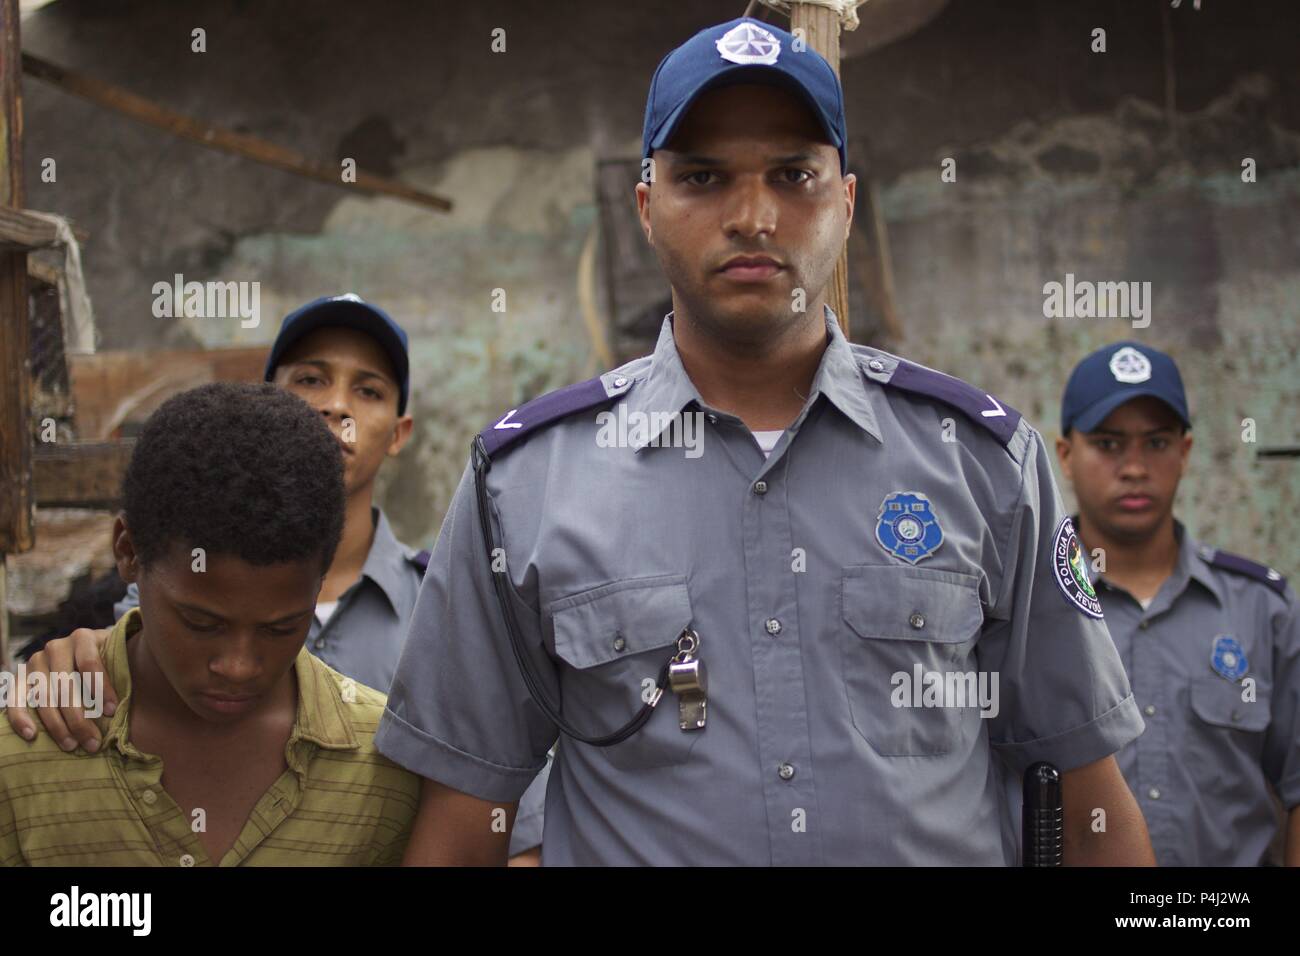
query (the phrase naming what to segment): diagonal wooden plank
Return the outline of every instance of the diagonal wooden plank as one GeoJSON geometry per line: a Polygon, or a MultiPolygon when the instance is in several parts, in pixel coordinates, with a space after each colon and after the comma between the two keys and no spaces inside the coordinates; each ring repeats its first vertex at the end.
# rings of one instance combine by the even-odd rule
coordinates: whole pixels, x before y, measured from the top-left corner
{"type": "Polygon", "coordinates": [[[444,212],[453,209],[450,200],[394,180],[357,170],[355,182],[344,182],[337,167],[315,161],[298,152],[253,136],[201,121],[162,106],[119,87],[62,67],[24,51],[21,56],[23,71],[68,93],[83,98],[133,119],[210,148],[229,153],[305,177],[346,189],[393,197],[444,212]]]}

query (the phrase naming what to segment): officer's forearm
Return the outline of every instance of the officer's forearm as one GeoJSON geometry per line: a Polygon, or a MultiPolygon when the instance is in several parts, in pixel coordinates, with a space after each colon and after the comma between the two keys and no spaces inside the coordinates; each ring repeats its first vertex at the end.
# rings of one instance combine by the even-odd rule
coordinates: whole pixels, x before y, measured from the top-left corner
{"type": "Polygon", "coordinates": [[[1064,809],[1064,864],[1072,866],[1156,866],[1145,820],[1113,757],[1107,757],[1092,764],[1062,774],[1062,798],[1064,809]]]}
{"type": "Polygon", "coordinates": [[[517,805],[481,800],[425,778],[422,784],[419,808],[403,860],[403,866],[504,866],[507,862],[510,833],[517,805]]]}
{"type": "Polygon", "coordinates": [[[1287,867],[1300,867],[1300,804],[1289,811],[1284,861],[1287,867]]]}

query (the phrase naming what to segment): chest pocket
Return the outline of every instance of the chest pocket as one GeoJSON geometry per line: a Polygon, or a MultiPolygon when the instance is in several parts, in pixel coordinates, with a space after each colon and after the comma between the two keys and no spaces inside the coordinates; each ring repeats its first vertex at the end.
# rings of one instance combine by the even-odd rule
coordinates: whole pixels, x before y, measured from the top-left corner
{"type": "Polygon", "coordinates": [[[1270,722],[1270,708],[1265,695],[1266,688],[1257,685],[1255,689],[1256,699],[1252,701],[1243,700],[1244,687],[1239,683],[1217,676],[1192,679],[1190,690],[1191,709],[1202,725],[1239,731],[1263,732],[1270,722]]]}
{"type": "Polygon", "coordinates": [[[892,565],[844,568],[841,587],[843,675],[854,728],[877,753],[890,756],[946,754],[968,744],[979,732],[981,697],[996,702],[996,688],[990,675],[976,674],[974,649],[983,621],[976,576],[955,572],[892,565]]]}
{"type": "MultiPolygon", "coordinates": [[[[616,582],[561,599],[550,605],[556,655],[569,666],[561,670],[562,713],[583,732],[595,736],[613,732],[633,718],[646,701],[681,632],[692,622],[691,604],[685,575],[667,575],[616,582]]],[[[704,731],[686,733],[678,727],[676,699],[668,689],[648,722],[629,739],[610,747],[596,748],[612,764],[627,771],[675,765],[685,761],[704,731]]],[[[707,660],[707,645],[701,656],[707,660]]]]}
{"type": "Polygon", "coordinates": [[[1193,678],[1189,684],[1191,714],[1188,743],[1180,759],[1186,760],[1189,771],[1205,790],[1212,793],[1221,791],[1225,785],[1225,774],[1238,777],[1231,769],[1243,762],[1257,768],[1262,760],[1266,730],[1271,720],[1268,687],[1259,677],[1255,690],[1256,700],[1242,701],[1243,685],[1218,676],[1193,678]]]}

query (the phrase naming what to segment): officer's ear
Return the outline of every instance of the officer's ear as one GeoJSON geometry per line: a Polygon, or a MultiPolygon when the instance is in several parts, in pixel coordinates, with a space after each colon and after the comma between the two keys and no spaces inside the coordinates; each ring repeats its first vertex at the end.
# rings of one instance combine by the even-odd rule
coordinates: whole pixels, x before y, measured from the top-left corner
{"type": "Polygon", "coordinates": [[[118,573],[122,580],[127,583],[137,582],[140,568],[139,559],[123,514],[119,513],[114,521],[111,537],[112,548],[118,573]]]}
{"type": "MultiPolygon", "coordinates": [[[[1071,459],[1072,445],[1068,437],[1057,437],[1055,441],[1055,448],[1062,471],[1066,479],[1072,482],[1072,463],[1071,459]]],[[[1073,430],[1066,432],[1066,436],[1073,436],[1073,430]]]]}
{"type": "Polygon", "coordinates": [[[1193,442],[1193,438],[1190,429],[1184,427],[1180,439],[1180,479],[1185,474],[1190,458],[1190,452],[1193,442]]]}
{"type": "Polygon", "coordinates": [[[398,455],[410,438],[413,431],[413,418],[409,413],[399,417],[394,426],[390,443],[386,451],[386,456],[393,457],[398,455]]]}
{"type": "Polygon", "coordinates": [[[638,215],[641,226],[648,243],[653,247],[653,241],[650,220],[650,193],[651,187],[649,182],[637,182],[635,187],[638,215]]]}
{"type": "Polygon", "coordinates": [[[852,225],[856,199],[856,175],[851,173],[843,174],[844,193],[846,208],[845,239],[847,241],[852,225]]]}

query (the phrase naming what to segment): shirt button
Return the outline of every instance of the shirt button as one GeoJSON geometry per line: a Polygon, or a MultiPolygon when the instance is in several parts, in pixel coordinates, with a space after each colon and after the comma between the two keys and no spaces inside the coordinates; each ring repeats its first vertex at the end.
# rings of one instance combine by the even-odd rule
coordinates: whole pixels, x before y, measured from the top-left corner
{"type": "Polygon", "coordinates": [[[621,636],[619,636],[614,639],[613,646],[614,650],[618,652],[623,652],[626,647],[626,640],[621,636]]]}
{"type": "Polygon", "coordinates": [[[918,612],[913,612],[909,618],[909,624],[915,629],[923,629],[925,622],[923,615],[918,612]]]}
{"type": "Polygon", "coordinates": [[[755,482],[753,488],[756,495],[765,495],[768,489],[766,481],[760,480],[755,482]]]}
{"type": "Polygon", "coordinates": [[[1149,788],[1148,794],[1151,799],[1156,800],[1160,798],[1161,793],[1159,789],[1155,787],[1149,788]]]}
{"type": "Polygon", "coordinates": [[[195,860],[193,856],[189,854],[183,854],[180,858],[179,862],[181,867],[193,867],[195,863],[195,860]]]}
{"type": "Polygon", "coordinates": [[[1230,719],[1234,722],[1239,722],[1241,718],[1240,712],[1237,710],[1233,710],[1230,715],[1230,719]]]}
{"type": "Polygon", "coordinates": [[[1138,626],[1140,630],[1148,630],[1148,620],[1142,620],[1138,626]]]}
{"type": "Polygon", "coordinates": [[[145,804],[151,806],[155,804],[157,800],[157,794],[153,791],[147,789],[141,792],[140,797],[145,804]]]}
{"type": "Polygon", "coordinates": [[[795,776],[795,768],[789,763],[783,763],[779,765],[778,772],[779,777],[784,781],[789,781],[795,776]]]}
{"type": "Polygon", "coordinates": [[[621,388],[627,384],[627,379],[623,377],[616,377],[613,382],[614,387],[621,388]]]}
{"type": "Polygon", "coordinates": [[[873,372],[882,372],[886,369],[884,363],[877,359],[873,359],[869,361],[868,366],[873,372]]]}
{"type": "Polygon", "coordinates": [[[765,626],[768,633],[775,636],[780,633],[782,626],[778,619],[773,618],[767,620],[765,626]]]}
{"type": "Polygon", "coordinates": [[[1156,712],[1156,706],[1148,704],[1144,709],[1145,716],[1153,716],[1156,712]]]}
{"type": "Polygon", "coordinates": [[[706,417],[709,423],[715,425],[717,424],[718,420],[717,415],[710,413],[706,415],[706,417]]]}

